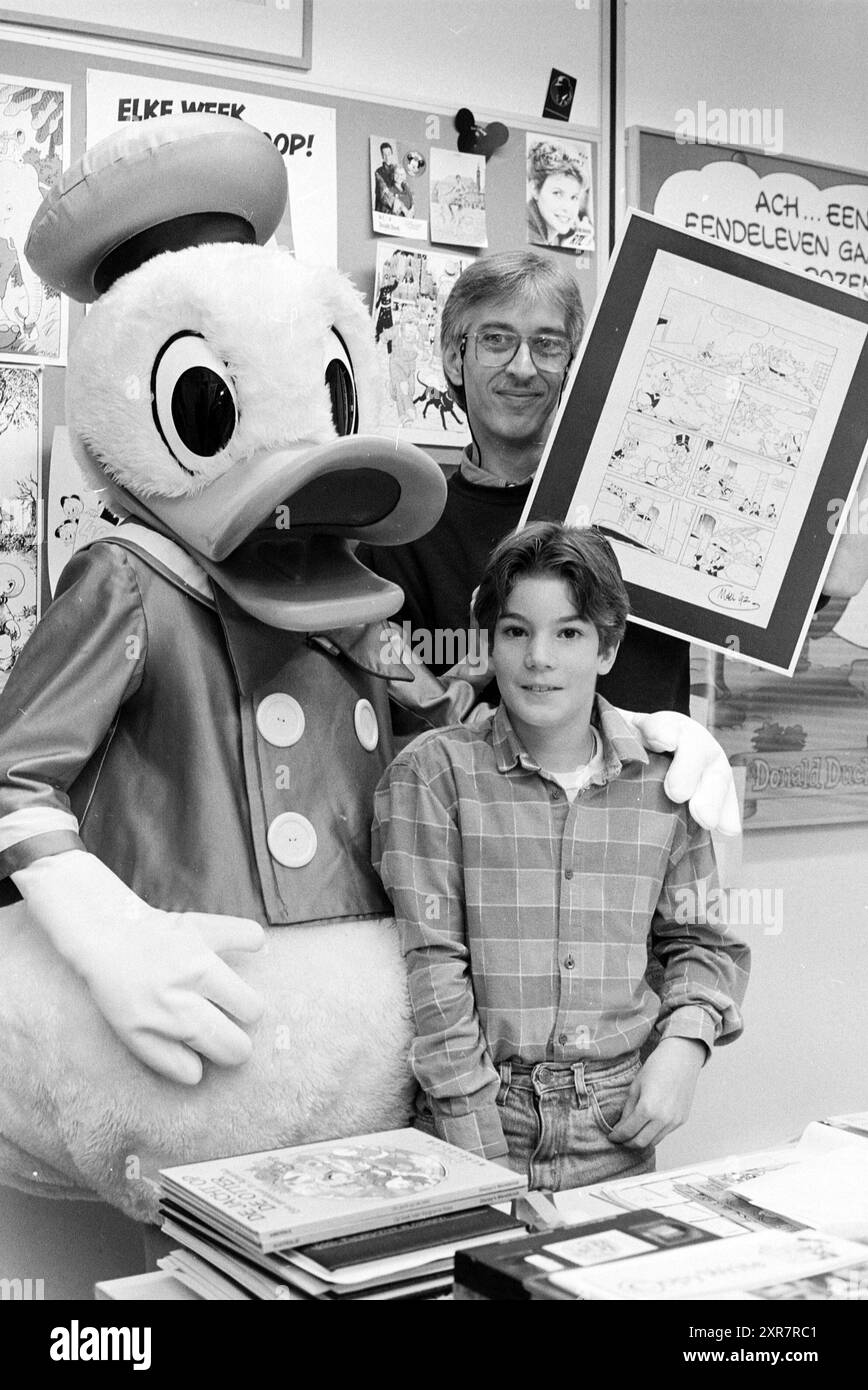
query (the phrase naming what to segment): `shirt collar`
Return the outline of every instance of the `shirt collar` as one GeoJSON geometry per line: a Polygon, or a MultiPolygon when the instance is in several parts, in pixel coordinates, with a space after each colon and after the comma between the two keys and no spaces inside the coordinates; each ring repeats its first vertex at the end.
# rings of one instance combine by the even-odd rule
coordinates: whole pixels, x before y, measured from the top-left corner
{"type": "Polygon", "coordinates": [[[208,576],[195,559],[172,539],[138,522],[123,520],[114,531],[98,538],[113,541],[136,551],[145,558],[170,582],[183,591],[214,607],[213,590],[208,576]]]}
{"type": "Polygon", "coordinates": [[[487,487],[498,488],[521,487],[526,485],[530,479],[517,483],[510,482],[478,466],[471,458],[471,446],[467,446],[462,453],[459,471],[462,478],[473,485],[487,487]]]}
{"type": "MultiPolygon", "coordinates": [[[[603,746],[603,772],[592,780],[597,783],[608,781],[619,774],[623,765],[630,762],[648,763],[648,754],[633,728],[617,709],[601,696],[596,695],[591,719],[600,732],[603,746]]],[[[519,767],[526,771],[539,773],[542,769],[526,750],[514,730],[505,707],[501,704],[496,710],[492,724],[492,744],[498,769],[502,774],[519,767]]]]}

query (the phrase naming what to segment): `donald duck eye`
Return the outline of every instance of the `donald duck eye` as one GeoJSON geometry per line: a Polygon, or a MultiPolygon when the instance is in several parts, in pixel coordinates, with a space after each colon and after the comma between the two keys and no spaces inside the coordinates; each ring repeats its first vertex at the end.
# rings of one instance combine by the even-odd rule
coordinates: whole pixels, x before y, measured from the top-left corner
{"type": "Polygon", "coordinates": [[[345,343],[338,330],[331,328],[327,350],[327,364],[325,370],[325,382],[329,391],[333,423],[339,437],[358,433],[358,416],[356,390],[352,363],[345,343]]]}
{"type": "Polygon", "coordinates": [[[159,352],[154,364],[151,387],[153,416],[164,443],[185,472],[196,473],[203,460],[212,457],[226,447],[235,431],[238,413],[234,387],[227,367],[199,335],[183,331],[170,339],[159,352]]]}

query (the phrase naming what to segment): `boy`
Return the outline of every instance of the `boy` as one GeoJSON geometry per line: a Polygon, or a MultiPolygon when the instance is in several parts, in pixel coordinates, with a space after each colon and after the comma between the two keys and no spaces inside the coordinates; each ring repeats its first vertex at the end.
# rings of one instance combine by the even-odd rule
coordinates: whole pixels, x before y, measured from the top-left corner
{"type": "Polygon", "coordinates": [[[614,553],[602,534],[541,522],[505,538],[490,559],[474,601],[474,617],[492,633],[491,660],[504,703],[483,724],[424,733],[400,753],[382,779],[375,796],[374,861],[395,908],[407,963],[417,1033],[410,1059],[422,1090],[417,1121],[451,1142],[526,1172],[532,1187],[554,1190],[652,1170],[655,1144],[687,1118],[698,1074],[714,1043],[733,1040],[743,1028],[739,1011],[747,980],[749,948],[704,920],[701,911],[717,879],[709,836],[662,789],[670,758],[646,752],[614,708],[595,694],[596,678],[611,668],[624,633],[628,602],[614,553]],[[648,928],[665,971],[660,1000],[644,982],[648,928]],[[638,1050],[655,1026],[662,1040],[641,1068],[638,1050]]]}

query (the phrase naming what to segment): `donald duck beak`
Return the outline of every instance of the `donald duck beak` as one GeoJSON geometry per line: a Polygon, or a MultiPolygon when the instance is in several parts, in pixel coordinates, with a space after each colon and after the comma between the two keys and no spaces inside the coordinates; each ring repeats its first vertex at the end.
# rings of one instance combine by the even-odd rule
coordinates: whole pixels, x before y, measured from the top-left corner
{"type": "Polygon", "coordinates": [[[374,436],[352,435],[315,446],[303,445],[264,453],[237,464],[192,497],[140,499],[117,487],[130,512],[165,534],[182,542],[209,575],[242,609],[272,627],[307,632],[381,621],[399,610],[404,597],[397,586],[373,574],[353,556],[346,541],[355,539],[378,545],[397,545],[424,535],[439,518],[446,501],[445,480],[430,458],[415,446],[374,436]]]}

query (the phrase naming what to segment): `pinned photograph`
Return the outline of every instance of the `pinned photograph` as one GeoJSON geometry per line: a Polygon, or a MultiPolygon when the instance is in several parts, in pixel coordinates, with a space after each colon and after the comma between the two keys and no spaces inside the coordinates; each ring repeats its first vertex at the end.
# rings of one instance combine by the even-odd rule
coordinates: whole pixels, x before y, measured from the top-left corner
{"type": "Polygon", "coordinates": [[[483,156],[462,153],[441,148],[432,148],[430,155],[430,203],[431,241],[464,246],[487,247],[485,199],[485,160],[483,156]]]}
{"type": "Polygon", "coordinates": [[[393,137],[370,136],[371,193],[373,229],[375,233],[412,239],[427,240],[428,224],[425,214],[425,187],[415,182],[418,175],[425,166],[424,156],[417,150],[407,150],[393,137]],[[416,165],[421,160],[421,168],[416,165]]]}
{"type": "Polygon", "coordinates": [[[527,171],[527,243],[582,253],[595,249],[590,143],[569,140],[555,140],[528,133],[526,137],[527,171]]]}
{"type": "Polygon", "coordinates": [[[45,362],[55,365],[65,365],[67,341],[67,301],[54,289],[46,285],[30,267],[23,252],[30,224],[46,193],[69,162],[65,131],[70,88],[58,83],[43,83],[39,79],[0,76],[0,187],[4,192],[0,205],[0,354],[24,362],[45,362]]]}
{"type": "Polygon", "coordinates": [[[0,690],[4,686],[25,642],[32,632],[37,621],[38,581],[37,518],[39,510],[38,476],[40,452],[41,397],[39,372],[33,368],[4,365],[0,369],[0,690]]]}
{"type": "Polygon", "coordinates": [[[443,307],[456,280],[474,258],[442,252],[382,244],[377,247],[377,263],[372,312],[384,394],[381,432],[392,434],[397,428],[408,442],[463,448],[470,441],[465,416],[454,396],[444,374],[440,354],[440,323],[443,307]]]}

